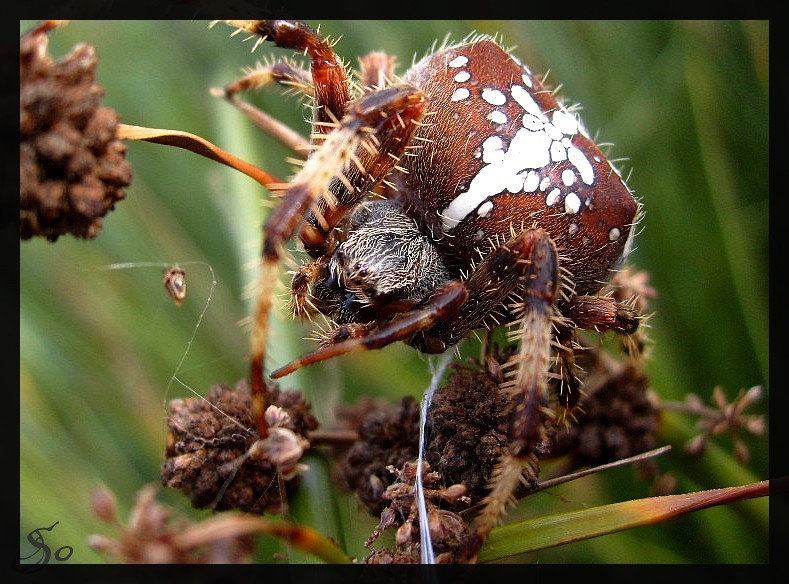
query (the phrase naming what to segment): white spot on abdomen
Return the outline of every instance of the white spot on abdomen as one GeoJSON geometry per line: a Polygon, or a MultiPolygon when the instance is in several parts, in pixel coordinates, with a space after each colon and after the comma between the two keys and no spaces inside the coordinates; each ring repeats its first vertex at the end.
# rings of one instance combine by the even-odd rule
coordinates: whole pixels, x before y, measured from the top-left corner
{"type": "Polygon", "coordinates": [[[506,96],[502,92],[497,89],[486,88],[482,91],[481,95],[483,99],[492,105],[500,106],[506,104],[506,96]]]}
{"type": "Polygon", "coordinates": [[[576,214],[580,209],[581,205],[581,201],[577,194],[573,192],[571,192],[566,195],[565,200],[565,212],[569,214],[576,214]]]}
{"type": "Polygon", "coordinates": [[[543,129],[544,123],[536,117],[531,114],[526,113],[528,114],[524,114],[522,121],[522,125],[527,129],[534,131],[539,131],[543,129]]]}
{"type": "Polygon", "coordinates": [[[529,170],[527,174],[523,184],[523,190],[526,192],[532,192],[536,191],[539,185],[540,177],[538,173],[533,170],[529,170]]]}
{"type": "Polygon", "coordinates": [[[469,97],[470,93],[468,89],[464,88],[457,88],[453,93],[451,97],[451,101],[455,102],[460,101],[469,97]]]}
{"type": "Polygon", "coordinates": [[[456,68],[462,67],[468,64],[468,57],[460,55],[450,61],[448,64],[449,67],[456,68]]]}
{"type": "Polygon", "coordinates": [[[503,142],[499,136],[494,135],[489,137],[484,141],[482,146],[483,150],[483,162],[490,164],[495,163],[503,159],[505,155],[503,142]]]}
{"type": "Polygon", "coordinates": [[[499,110],[494,110],[487,115],[487,119],[494,123],[499,124],[504,124],[508,121],[507,117],[505,113],[499,110]]]}
{"type": "Polygon", "coordinates": [[[478,208],[477,212],[478,216],[485,218],[492,210],[494,205],[492,201],[487,201],[478,208]]]}
{"type": "Polygon", "coordinates": [[[569,160],[577,169],[584,183],[592,185],[594,181],[594,173],[593,168],[583,152],[575,146],[570,146],[567,151],[569,160]]]}
{"type": "MultiPolygon", "coordinates": [[[[466,191],[457,193],[455,197],[440,214],[445,230],[453,229],[476,210],[480,216],[485,216],[493,207],[492,198],[506,191],[513,193],[523,192],[550,191],[545,200],[547,207],[559,203],[563,194],[561,188],[553,188],[548,172],[540,171],[551,164],[567,160],[575,167],[562,170],[561,179],[564,187],[572,187],[580,180],[587,185],[593,185],[595,176],[594,168],[582,150],[573,144],[573,137],[581,130],[580,121],[564,108],[549,111],[550,119],[542,110],[532,94],[524,86],[512,85],[509,94],[523,109],[522,128],[518,129],[508,144],[498,135],[490,135],[482,144],[482,160],[485,164],[470,181],[466,191]]],[[[507,105],[508,97],[501,89],[483,88],[481,98],[492,106],[507,105]]],[[[569,192],[564,197],[564,213],[574,215],[581,211],[583,203],[576,192],[569,192]]],[[[505,124],[510,116],[495,108],[487,115],[487,119],[497,124],[505,124]]],[[[453,93],[452,101],[459,101],[471,96],[467,88],[459,88],[453,93]]],[[[450,62],[450,67],[461,67],[469,61],[465,58],[457,57],[450,62]]],[[[531,79],[524,74],[523,81],[531,87],[531,79]]],[[[474,157],[480,158],[477,148],[474,157]]],[[[457,81],[462,72],[454,76],[457,81]]]]}
{"type": "Polygon", "coordinates": [[[550,157],[553,162],[558,162],[563,161],[567,159],[567,151],[566,147],[559,142],[553,141],[550,148],[550,157]]]}
{"type": "Polygon", "coordinates": [[[549,150],[551,139],[543,132],[532,132],[519,130],[516,134],[511,143],[507,155],[507,160],[509,164],[508,170],[512,168],[518,171],[526,169],[535,169],[545,167],[550,161],[549,150]]]}
{"type": "Polygon", "coordinates": [[[515,84],[511,89],[512,96],[524,109],[528,113],[530,113],[544,122],[548,122],[548,119],[542,112],[539,106],[528,91],[524,88],[515,84]]]}
{"type": "Polygon", "coordinates": [[[552,123],[561,133],[568,135],[575,135],[578,131],[578,124],[575,116],[563,110],[556,110],[553,115],[552,123]]]}

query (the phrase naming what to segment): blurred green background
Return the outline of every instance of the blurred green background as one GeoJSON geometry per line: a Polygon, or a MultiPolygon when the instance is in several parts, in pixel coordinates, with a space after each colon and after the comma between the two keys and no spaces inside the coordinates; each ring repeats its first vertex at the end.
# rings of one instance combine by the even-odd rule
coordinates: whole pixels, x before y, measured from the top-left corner
{"type": "MultiPolygon", "coordinates": [[[[248,177],[186,151],[147,143],[128,143],[134,181],[95,240],[27,241],[20,248],[20,556],[32,552],[25,535],[32,529],[61,522],[46,539],[50,547],[73,546],[72,564],[105,561],[85,544],[89,533],[113,533],[89,513],[88,494],[100,482],[116,492],[124,519],[139,488],[158,479],[166,432],[165,403],[172,398],[206,393],[211,383],[234,383],[247,375],[249,291],[268,193],[248,177]],[[188,272],[188,297],[183,306],[177,308],[162,287],[162,266],[178,263],[188,272]],[[143,264],[123,269],[107,269],[118,263],[143,264]]],[[[341,39],[335,50],[352,64],[366,51],[383,50],[398,56],[401,71],[447,35],[458,41],[472,31],[498,34],[534,72],[549,72],[548,80],[568,101],[582,103],[584,124],[603,142],[614,143],[611,153],[646,209],[631,264],[648,271],[658,292],[649,334],[654,343],[648,367],[655,393],[677,401],[690,391],[706,398],[720,384],[731,399],[740,390],[763,384],[766,395],[753,412],[767,414],[768,374],[768,150],[769,29],[766,21],[334,21],[321,23],[321,32],[341,39]]],[[[193,132],[284,179],[292,173],[285,151],[226,103],[209,95],[209,87],[225,85],[266,55],[290,56],[290,52],[263,45],[255,52],[226,26],[184,21],[78,21],[50,35],[50,53],[62,59],[78,41],[95,45],[99,58],[98,82],[107,90],[103,104],[118,111],[125,123],[193,132]]],[[[668,522],[516,558],[518,562],[623,563],[760,563],[768,561],[767,499],[707,510],[668,522]]],[[[283,386],[304,388],[323,424],[330,424],[335,405],[367,394],[396,400],[408,393],[419,397],[431,378],[428,359],[400,345],[319,364],[286,378],[283,386]]],[[[657,461],[663,471],[674,472],[681,492],[743,484],[768,478],[767,438],[747,438],[753,459],[747,469],[734,461],[728,439],[717,440],[700,459],[687,459],[679,446],[693,434],[693,420],[680,414],[666,414],[662,440],[676,447],[657,461]]],[[[377,521],[358,512],[353,498],[337,492],[323,460],[313,455],[304,491],[292,501],[294,517],[335,538],[356,558],[367,553],[361,544],[377,521]]],[[[629,467],[588,478],[527,499],[514,516],[529,517],[647,496],[648,488],[629,467]]],[[[291,322],[283,310],[272,335],[271,367],[307,350],[307,326],[291,322]]],[[[257,93],[252,101],[306,134],[306,113],[297,99],[273,88],[257,93]]],[[[159,498],[199,519],[208,513],[191,510],[179,492],[164,491],[159,498]]],[[[279,545],[263,537],[259,556],[265,561],[279,545]]],[[[310,561],[292,552],[292,561],[310,561]]],[[[33,24],[22,21],[20,33],[33,24]]]]}

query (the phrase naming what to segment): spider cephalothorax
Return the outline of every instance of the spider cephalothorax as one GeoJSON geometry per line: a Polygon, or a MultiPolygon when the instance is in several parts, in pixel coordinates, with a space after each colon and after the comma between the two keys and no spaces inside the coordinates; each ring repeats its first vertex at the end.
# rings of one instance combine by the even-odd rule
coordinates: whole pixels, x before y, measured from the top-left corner
{"type": "Polygon", "coordinates": [[[316,281],[313,293],[318,309],[337,323],[366,322],[410,309],[421,303],[437,287],[450,279],[450,273],[429,238],[420,232],[415,221],[406,215],[397,203],[390,201],[371,201],[354,209],[347,217],[345,233],[323,268],[324,277],[316,281]]]}
{"type": "Polygon", "coordinates": [[[403,341],[427,353],[444,352],[474,331],[506,324],[517,348],[506,365],[502,389],[513,394],[513,412],[508,453],[498,463],[491,488],[468,546],[466,559],[472,559],[482,538],[499,517],[543,436],[549,385],[560,388],[559,403],[568,408],[577,400],[579,385],[573,354],[579,328],[633,334],[639,323],[633,309],[599,293],[629,250],[640,207],[618,172],[591,139],[573,110],[564,106],[531,71],[490,36],[477,35],[457,44],[446,44],[396,77],[393,60],[380,52],[360,58],[359,84],[354,83],[329,42],[303,23],[292,21],[246,21],[232,24],[279,46],[299,51],[311,58],[309,73],[287,62],[266,66],[224,89],[224,96],[249,114],[250,106],[236,97],[238,91],[273,80],[301,88],[314,98],[312,135],[309,144],[257,110],[255,117],[274,136],[298,152],[309,151],[305,163],[285,187],[282,201],[266,220],[256,329],[253,334],[251,382],[259,432],[265,436],[264,407],[266,333],[284,243],[296,235],[312,260],[296,272],[292,285],[292,310],[297,317],[322,312],[336,324],[316,350],[272,372],[275,378],[331,357],[403,341]]]}

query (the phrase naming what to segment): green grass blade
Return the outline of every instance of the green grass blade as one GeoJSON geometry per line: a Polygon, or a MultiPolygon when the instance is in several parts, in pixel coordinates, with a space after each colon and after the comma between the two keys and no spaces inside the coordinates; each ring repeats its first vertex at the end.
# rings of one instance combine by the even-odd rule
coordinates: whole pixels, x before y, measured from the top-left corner
{"type": "Polygon", "coordinates": [[[504,526],[493,530],[488,541],[479,554],[479,563],[489,562],[516,555],[561,545],[663,521],[691,512],[718,505],[767,495],[769,491],[769,481],[764,481],[747,485],[683,494],[647,498],[606,505],[573,512],[551,515],[504,526]]]}

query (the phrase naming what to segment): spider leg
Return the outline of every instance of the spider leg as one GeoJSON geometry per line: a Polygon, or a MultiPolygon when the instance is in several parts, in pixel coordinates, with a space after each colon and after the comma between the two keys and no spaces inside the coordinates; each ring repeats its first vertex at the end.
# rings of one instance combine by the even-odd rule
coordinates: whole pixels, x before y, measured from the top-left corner
{"type": "Polygon", "coordinates": [[[578,373],[575,356],[576,349],[580,347],[576,330],[566,319],[555,319],[554,324],[556,330],[554,346],[556,350],[554,369],[555,381],[558,386],[556,393],[560,404],[564,410],[563,415],[571,411],[577,404],[581,395],[581,383],[578,373]]]}
{"type": "Polygon", "coordinates": [[[639,318],[632,308],[621,303],[609,296],[573,296],[562,307],[563,314],[573,321],[577,327],[581,329],[594,330],[598,332],[611,331],[624,335],[629,335],[635,333],[639,326],[639,318]]]}
{"type": "Polygon", "coordinates": [[[310,142],[289,126],[271,116],[257,107],[239,97],[239,94],[248,90],[260,88],[271,83],[277,83],[286,87],[293,87],[307,95],[313,95],[310,73],[286,61],[279,61],[272,64],[261,65],[242,77],[222,88],[213,88],[212,92],[215,96],[224,98],[273,138],[303,158],[307,158],[310,148],[310,142]]]}
{"type": "Polygon", "coordinates": [[[302,367],[345,354],[373,349],[378,349],[400,340],[405,340],[417,333],[432,326],[438,321],[453,318],[468,296],[465,286],[458,280],[452,280],[439,287],[421,307],[395,316],[382,327],[367,332],[362,329],[356,332],[364,336],[354,336],[348,340],[320,348],[299,358],[272,372],[272,378],[280,378],[302,367]]]}
{"type": "Polygon", "coordinates": [[[491,251],[479,265],[475,268],[466,284],[469,294],[468,301],[461,307],[456,318],[451,321],[442,321],[420,335],[414,338],[411,344],[425,353],[440,353],[464,339],[473,331],[480,329],[491,329],[500,324],[508,316],[502,307],[524,286],[523,279],[529,262],[529,258],[535,240],[547,236],[544,231],[537,229],[528,229],[514,235],[505,243],[491,251]]]}
{"type": "Polygon", "coordinates": [[[253,397],[253,410],[261,436],[265,435],[264,379],[265,345],[269,314],[273,307],[279,262],[284,253],[284,245],[301,227],[300,237],[305,247],[322,255],[330,233],[348,209],[360,200],[395,167],[416,128],[414,122],[422,118],[426,104],[426,95],[412,86],[398,85],[364,96],[352,104],[347,114],[311,156],[289,184],[280,205],[270,214],[265,223],[258,300],[255,311],[251,355],[251,385],[253,397]]]}
{"type": "Polygon", "coordinates": [[[317,132],[323,134],[329,133],[333,124],[345,115],[350,96],[349,80],[343,63],[333,50],[330,42],[304,23],[299,21],[283,20],[265,20],[249,21],[226,21],[230,26],[235,26],[241,31],[247,32],[274,43],[277,47],[288,48],[306,54],[311,58],[311,75],[313,83],[316,107],[314,112],[317,132]]]}
{"type": "Polygon", "coordinates": [[[320,273],[324,271],[324,261],[317,260],[303,265],[294,273],[291,283],[291,296],[289,305],[292,314],[295,318],[304,319],[315,313],[318,310],[311,304],[309,288],[310,284],[319,277],[320,273]]]}
{"type": "Polygon", "coordinates": [[[394,58],[382,52],[372,52],[359,59],[359,79],[362,86],[366,92],[384,88],[391,85],[394,78],[395,66],[394,58]]]}
{"type": "Polygon", "coordinates": [[[520,286],[523,296],[517,311],[518,318],[512,331],[519,342],[519,351],[505,366],[507,373],[502,389],[511,393],[513,400],[513,417],[511,423],[509,449],[496,464],[490,491],[484,500],[482,509],[472,525],[471,533],[464,552],[464,559],[472,560],[491,529],[496,525],[522,479],[523,471],[534,464],[534,448],[544,440],[544,422],[547,414],[544,405],[547,392],[556,314],[555,305],[560,286],[558,254],[555,245],[546,232],[539,229],[529,229],[512,238],[505,246],[519,254],[519,261],[515,264],[520,280],[520,286]]]}
{"type": "Polygon", "coordinates": [[[648,272],[636,271],[629,268],[623,268],[616,273],[601,293],[615,299],[622,305],[633,311],[634,317],[639,325],[636,331],[621,335],[624,352],[634,361],[638,361],[642,358],[642,354],[649,341],[646,331],[649,326],[644,326],[649,318],[649,302],[657,296],[655,289],[650,285],[648,272]]]}
{"type": "Polygon", "coordinates": [[[636,334],[640,324],[640,319],[631,307],[608,295],[602,296],[592,296],[584,295],[570,297],[558,305],[564,318],[554,321],[556,332],[554,345],[556,352],[554,368],[558,383],[558,398],[566,413],[576,406],[581,394],[575,355],[576,350],[580,348],[577,329],[592,330],[600,333],[608,331],[613,331],[626,338],[636,334]]]}
{"type": "Polygon", "coordinates": [[[225,86],[222,93],[227,97],[232,97],[238,93],[262,87],[271,83],[277,83],[285,87],[292,87],[312,97],[313,93],[311,74],[295,64],[287,60],[281,60],[273,63],[260,65],[235,81],[225,86]]]}

